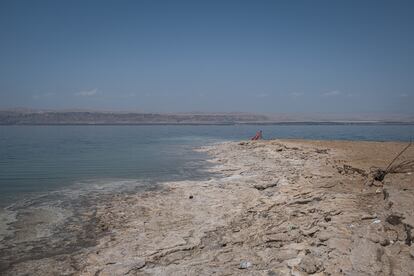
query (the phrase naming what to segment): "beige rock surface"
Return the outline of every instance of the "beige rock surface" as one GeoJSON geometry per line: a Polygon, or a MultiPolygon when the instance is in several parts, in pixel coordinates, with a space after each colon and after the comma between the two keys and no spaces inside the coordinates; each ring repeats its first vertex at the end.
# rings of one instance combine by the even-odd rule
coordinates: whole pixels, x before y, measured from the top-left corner
{"type": "MultiPolygon", "coordinates": [[[[387,175],[384,181],[370,186],[366,184],[371,167],[384,167],[404,147],[404,143],[325,141],[275,140],[237,143],[233,142],[223,143],[201,149],[210,155],[214,164],[211,170],[218,175],[206,181],[188,181],[168,183],[160,190],[122,196],[115,196],[109,201],[97,207],[97,230],[103,233],[96,246],[71,254],[21,262],[10,268],[6,273],[10,275],[106,275],[341,275],[414,275],[413,237],[414,217],[414,174],[405,173],[387,175]]],[[[405,158],[414,158],[414,149],[406,153],[405,158]]]]}

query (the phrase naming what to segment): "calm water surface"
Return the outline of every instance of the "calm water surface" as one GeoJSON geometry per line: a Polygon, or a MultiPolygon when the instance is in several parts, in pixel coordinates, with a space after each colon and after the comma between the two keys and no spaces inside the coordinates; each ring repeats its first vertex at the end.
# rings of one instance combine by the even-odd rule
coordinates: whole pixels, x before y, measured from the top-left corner
{"type": "Polygon", "coordinates": [[[154,183],[170,180],[192,179],[206,176],[201,169],[205,164],[205,156],[192,150],[193,148],[210,143],[227,140],[242,140],[253,136],[258,129],[263,130],[264,138],[344,139],[349,140],[372,140],[383,141],[387,140],[408,141],[414,134],[414,125],[271,125],[265,126],[243,125],[233,126],[0,126],[0,206],[4,206],[25,196],[44,192],[55,191],[69,186],[84,187],[90,185],[134,179],[149,183],[154,183]]]}

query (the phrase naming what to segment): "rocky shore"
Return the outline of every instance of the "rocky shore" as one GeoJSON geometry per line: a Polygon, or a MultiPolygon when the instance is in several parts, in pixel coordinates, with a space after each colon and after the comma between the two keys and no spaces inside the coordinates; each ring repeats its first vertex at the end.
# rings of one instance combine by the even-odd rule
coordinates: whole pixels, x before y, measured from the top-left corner
{"type": "MultiPolygon", "coordinates": [[[[70,254],[62,254],[36,259],[23,260],[7,268],[5,275],[253,275],[414,275],[414,173],[408,172],[387,174],[383,181],[372,181],[371,171],[376,167],[383,169],[406,144],[386,142],[309,141],[297,140],[271,140],[222,143],[200,149],[209,154],[214,165],[211,169],[215,176],[205,181],[186,181],[166,183],[162,189],[114,197],[98,206],[94,212],[96,241],[94,245],[70,254]]],[[[413,146],[400,159],[414,159],[413,146]]]]}

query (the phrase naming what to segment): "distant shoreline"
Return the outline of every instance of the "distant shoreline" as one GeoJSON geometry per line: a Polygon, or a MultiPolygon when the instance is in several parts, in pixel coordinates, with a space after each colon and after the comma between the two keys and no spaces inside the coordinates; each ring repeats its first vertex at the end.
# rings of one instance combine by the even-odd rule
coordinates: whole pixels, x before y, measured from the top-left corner
{"type": "Polygon", "coordinates": [[[282,113],[278,114],[267,114],[245,113],[232,112],[228,113],[149,113],[127,112],[109,112],[87,111],[36,111],[0,110],[0,125],[332,125],[365,124],[377,124],[410,125],[414,124],[414,116],[408,115],[352,114],[286,114],[282,113]]]}
{"type": "Polygon", "coordinates": [[[146,123],[121,123],[123,122],[115,123],[86,123],[88,122],[80,123],[10,123],[12,124],[4,123],[0,123],[0,126],[225,126],[248,125],[261,125],[265,126],[278,125],[414,125],[414,122],[360,122],[356,121],[342,122],[338,122],[334,121],[330,122],[310,122],[304,121],[302,122],[240,122],[218,123],[220,122],[204,123],[197,122],[191,123],[172,123],[168,122],[156,123],[152,122],[146,123]]]}

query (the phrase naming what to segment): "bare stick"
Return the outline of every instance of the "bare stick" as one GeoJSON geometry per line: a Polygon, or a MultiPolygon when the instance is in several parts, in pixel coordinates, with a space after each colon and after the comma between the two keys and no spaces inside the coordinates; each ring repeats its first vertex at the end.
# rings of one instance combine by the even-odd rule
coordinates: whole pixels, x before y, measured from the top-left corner
{"type": "Polygon", "coordinates": [[[412,144],[412,141],[410,137],[410,143],[395,157],[387,167],[385,171],[387,174],[389,171],[389,169],[394,162],[409,148],[412,144]]]}

